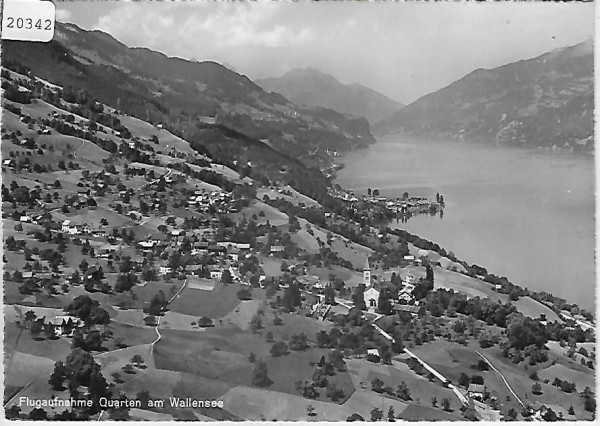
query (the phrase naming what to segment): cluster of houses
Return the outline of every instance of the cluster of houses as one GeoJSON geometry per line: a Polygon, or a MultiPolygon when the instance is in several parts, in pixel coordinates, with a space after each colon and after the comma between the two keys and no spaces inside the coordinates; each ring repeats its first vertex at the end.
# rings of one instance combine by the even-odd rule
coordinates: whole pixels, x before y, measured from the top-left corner
{"type": "Polygon", "coordinates": [[[331,188],[328,192],[330,196],[351,204],[362,202],[375,206],[381,207],[390,210],[398,214],[419,213],[428,212],[433,208],[440,208],[441,204],[436,201],[431,201],[424,197],[407,197],[392,199],[383,196],[379,196],[377,191],[375,194],[358,196],[351,191],[337,188],[331,188]]]}
{"type": "Polygon", "coordinates": [[[64,220],[61,225],[61,232],[71,235],[88,235],[97,237],[101,237],[105,235],[105,230],[101,229],[93,229],[85,222],[80,218],[75,217],[73,218],[64,220]]]}
{"type": "MultiPolygon", "coordinates": [[[[407,274],[402,280],[402,287],[397,294],[393,294],[390,300],[392,304],[392,308],[395,313],[406,312],[410,314],[414,317],[422,313],[423,307],[414,297],[412,293],[419,280],[411,274],[407,274]]],[[[363,281],[366,287],[364,294],[364,299],[369,311],[374,312],[377,308],[381,290],[381,284],[372,280],[371,275],[371,270],[367,258],[363,273],[363,281]]]]}
{"type": "MultiPolygon", "coordinates": [[[[190,196],[188,200],[188,206],[202,212],[207,212],[211,206],[218,209],[219,207],[224,206],[232,200],[231,194],[221,191],[214,191],[210,192],[205,189],[200,190],[195,190],[193,195],[190,196]]],[[[229,208],[228,212],[231,212],[229,208]]]]}

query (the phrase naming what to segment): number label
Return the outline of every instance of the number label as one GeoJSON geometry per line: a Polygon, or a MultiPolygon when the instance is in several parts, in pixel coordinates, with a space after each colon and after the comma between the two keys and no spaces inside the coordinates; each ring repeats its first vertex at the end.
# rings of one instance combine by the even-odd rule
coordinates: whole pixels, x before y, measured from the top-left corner
{"type": "Polygon", "coordinates": [[[4,0],[4,7],[2,17],[2,25],[1,38],[8,40],[35,41],[47,42],[53,39],[54,34],[55,12],[55,6],[53,2],[34,0],[4,0]]]}

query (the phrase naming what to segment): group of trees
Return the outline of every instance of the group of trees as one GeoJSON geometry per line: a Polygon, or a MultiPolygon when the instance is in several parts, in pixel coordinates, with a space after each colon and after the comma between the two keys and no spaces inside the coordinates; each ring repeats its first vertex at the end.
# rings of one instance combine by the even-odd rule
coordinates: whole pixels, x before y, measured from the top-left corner
{"type": "Polygon", "coordinates": [[[409,389],[406,383],[403,381],[398,385],[396,390],[389,386],[385,386],[384,381],[377,377],[371,381],[371,388],[374,392],[382,394],[385,393],[393,397],[396,397],[406,401],[412,400],[409,389]]]}
{"type": "Polygon", "coordinates": [[[489,325],[496,325],[503,328],[507,326],[507,321],[511,314],[516,313],[516,308],[511,304],[503,304],[486,298],[482,299],[478,297],[469,298],[464,294],[444,289],[437,289],[428,293],[425,299],[427,304],[427,308],[433,317],[439,317],[445,314],[451,317],[457,313],[473,317],[475,319],[484,321],[489,325]]]}
{"type": "Polygon", "coordinates": [[[144,307],[144,312],[150,315],[154,316],[161,315],[163,310],[168,303],[165,294],[162,290],[159,290],[151,299],[148,306],[144,307]]]}
{"type": "Polygon", "coordinates": [[[328,361],[325,356],[321,356],[320,361],[314,364],[315,369],[310,379],[306,380],[300,380],[295,383],[296,389],[302,396],[309,399],[316,399],[320,394],[319,388],[326,388],[326,396],[335,402],[345,397],[345,391],[336,383],[330,380],[331,377],[336,375],[336,371],[345,371],[345,366],[341,354],[333,351],[328,354],[328,361]]]}
{"type": "Polygon", "coordinates": [[[99,325],[108,325],[110,321],[110,317],[107,311],[101,307],[99,302],[86,295],[82,295],[76,297],[65,309],[66,312],[81,319],[86,326],[99,325]]]}
{"type": "Polygon", "coordinates": [[[87,395],[92,401],[92,407],[90,410],[90,415],[100,410],[99,401],[101,397],[108,397],[110,394],[109,386],[101,372],[100,365],[96,363],[90,353],[80,348],[74,348],[67,357],[64,363],[60,361],[55,362],[54,371],[50,377],[49,382],[53,390],[60,391],[65,388],[65,381],[67,382],[66,386],[69,390],[71,397],[76,398],[81,398],[78,388],[81,386],[86,386],[88,391],[87,395]]]}

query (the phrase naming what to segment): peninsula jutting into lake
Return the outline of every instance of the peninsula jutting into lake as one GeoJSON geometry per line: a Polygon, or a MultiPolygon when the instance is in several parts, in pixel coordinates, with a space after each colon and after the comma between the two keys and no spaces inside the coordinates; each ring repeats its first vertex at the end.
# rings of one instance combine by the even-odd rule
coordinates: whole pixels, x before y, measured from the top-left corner
{"type": "Polygon", "coordinates": [[[594,261],[593,4],[471,4],[343,3],[72,2],[58,4],[53,40],[47,43],[2,39],[2,188],[5,418],[12,420],[257,421],[590,421],[596,417],[594,261]]]}

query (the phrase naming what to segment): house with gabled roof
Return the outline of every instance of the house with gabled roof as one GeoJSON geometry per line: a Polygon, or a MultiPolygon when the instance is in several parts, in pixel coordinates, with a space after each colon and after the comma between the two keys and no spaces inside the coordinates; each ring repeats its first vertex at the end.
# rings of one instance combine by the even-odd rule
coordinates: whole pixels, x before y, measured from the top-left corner
{"type": "Polygon", "coordinates": [[[51,319],[50,323],[54,329],[55,336],[72,336],[74,331],[78,328],[83,326],[83,321],[79,318],[74,316],[66,315],[59,315],[51,319]]]}
{"type": "Polygon", "coordinates": [[[468,397],[474,399],[479,400],[483,400],[486,389],[485,385],[481,384],[478,384],[470,383],[467,391],[468,393],[468,397]]]}

